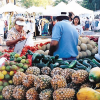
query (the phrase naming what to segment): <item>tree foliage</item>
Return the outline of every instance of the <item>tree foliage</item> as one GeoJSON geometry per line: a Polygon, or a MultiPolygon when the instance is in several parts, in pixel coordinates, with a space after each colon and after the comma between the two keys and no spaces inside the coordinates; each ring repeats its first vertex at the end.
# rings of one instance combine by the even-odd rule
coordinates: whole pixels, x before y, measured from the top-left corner
{"type": "Polygon", "coordinates": [[[41,6],[46,7],[47,5],[51,5],[52,4],[52,0],[21,0],[18,2],[22,3],[20,4],[26,8],[28,8],[34,5],[35,6],[41,6]]]}
{"type": "Polygon", "coordinates": [[[83,0],[82,5],[84,7],[91,10],[95,11],[96,10],[100,10],[100,0],[83,0]]]}
{"type": "Polygon", "coordinates": [[[67,2],[71,0],[57,0],[54,2],[54,6],[58,5],[60,2],[63,2],[67,4],[69,3],[67,2]]]}

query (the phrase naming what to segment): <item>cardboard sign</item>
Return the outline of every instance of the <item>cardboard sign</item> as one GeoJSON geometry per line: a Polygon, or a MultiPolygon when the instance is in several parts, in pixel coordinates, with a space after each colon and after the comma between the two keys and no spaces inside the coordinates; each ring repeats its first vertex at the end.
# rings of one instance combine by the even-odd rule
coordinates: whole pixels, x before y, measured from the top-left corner
{"type": "Polygon", "coordinates": [[[14,52],[20,54],[21,54],[22,50],[24,47],[27,40],[27,39],[24,40],[19,42],[15,45],[14,52]]]}

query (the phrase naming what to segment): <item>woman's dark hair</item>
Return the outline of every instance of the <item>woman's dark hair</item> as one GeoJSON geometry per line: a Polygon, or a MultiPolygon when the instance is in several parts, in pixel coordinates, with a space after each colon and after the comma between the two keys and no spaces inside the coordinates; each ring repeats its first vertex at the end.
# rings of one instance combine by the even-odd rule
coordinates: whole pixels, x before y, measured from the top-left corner
{"type": "Polygon", "coordinates": [[[77,18],[79,19],[78,26],[80,24],[80,20],[79,16],[75,16],[73,19],[72,23],[74,24],[74,19],[77,18]]]}

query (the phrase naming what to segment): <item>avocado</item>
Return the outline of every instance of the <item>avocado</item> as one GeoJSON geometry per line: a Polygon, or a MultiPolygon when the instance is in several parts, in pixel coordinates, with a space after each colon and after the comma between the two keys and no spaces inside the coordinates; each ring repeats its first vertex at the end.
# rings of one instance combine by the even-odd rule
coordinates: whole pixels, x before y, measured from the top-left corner
{"type": "Polygon", "coordinates": [[[0,92],[2,92],[3,88],[3,86],[0,86],[0,92]]]}
{"type": "Polygon", "coordinates": [[[3,85],[4,87],[9,85],[8,82],[4,82],[3,85]]]}
{"type": "Polygon", "coordinates": [[[26,56],[22,56],[22,59],[26,59],[26,56]]]}
{"type": "Polygon", "coordinates": [[[12,69],[13,71],[18,69],[19,68],[15,65],[12,65],[11,67],[11,71],[12,69]]]}
{"type": "Polygon", "coordinates": [[[28,65],[25,64],[23,67],[24,70],[27,70],[28,69],[28,65]]]}
{"type": "Polygon", "coordinates": [[[1,82],[0,80],[0,86],[4,85],[3,84],[2,80],[1,82]]]}
{"type": "Polygon", "coordinates": [[[5,69],[6,71],[10,71],[11,66],[7,66],[5,69]]]}
{"type": "Polygon", "coordinates": [[[19,63],[18,66],[19,67],[23,67],[23,63],[19,63]]]}
{"type": "Polygon", "coordinates": [[[22,68],[21,68],[16,71],[24,72],[24,69],[22,68]]]}
{"type": "Polygon", "coordinates": [[[11,78],[9,74],[7,74],[3,77],[7,80],[9,80],[11,78]]]}
{"type": "Polygon", "coordinates": [[[19,62],[23,59],[20,57],[19,57],[17,58],[17,62],[19,62]]]}
{"type": "Polygon", "coordinates": [[[22,59],[21,62],[22,63],[24,64],[25,63],[25,59],[22,59]]]}

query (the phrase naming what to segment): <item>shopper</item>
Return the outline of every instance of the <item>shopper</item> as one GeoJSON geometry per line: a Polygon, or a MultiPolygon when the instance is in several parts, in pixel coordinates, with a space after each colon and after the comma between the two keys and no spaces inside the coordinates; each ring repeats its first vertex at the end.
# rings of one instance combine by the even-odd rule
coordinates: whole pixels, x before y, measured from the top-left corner
{"type": "Polygon", "coordinates": [[[7,42],[6,40],[6,45],[9,46],[9,49],[12,49],[15,45],[16,44],[20,41],[21,41],[25,38],[22,37],[27,35],[26,34],[23,30],[23,26],[25,25],[24,18],[20,17],[18,19],[17,17],[14,24],[16,25],[8,31],[7,42]]]}
{"type": "Polygon", "coordinates": [[[80,24],[80,20],[79,16],[75,16],[72,22],[73,25],[76,29],[79,35],[82,35],[83,33],[83,29],[81,25],[80,24]]]}
{"type": "Polygon", "coordinates": [[[69,19],[69,21],[72,25],[72,21],[74,17],[74,13],[73,12],[69,12],[69,17],[68,15],[69,19]]]}
{"type": "Polygon", "coordinates": [[[89,30],[89,18],[87,16],[87,20],[85,22],[85,30],[89,30]]]}
{"type": "Polygon", "coordinates": [[[58,54],[60,58],[63,58],[63,60],[69,60],[67,59],[74,60],[75,60],[78,54],[77,46],[78,44],[78,34],[74,26],[72,26],[68,20],[68,16],[66,16],[66,13],[62,13],[62,16],[58,16],[57,18],[62,18],[62,21],[59,21],[59,19],[57,19],[58,21],[53,28],[52,35],[52,40],[50,45],[50,49],[48,54],[52,56],[56,56],[54,55],[58,54]]]}

